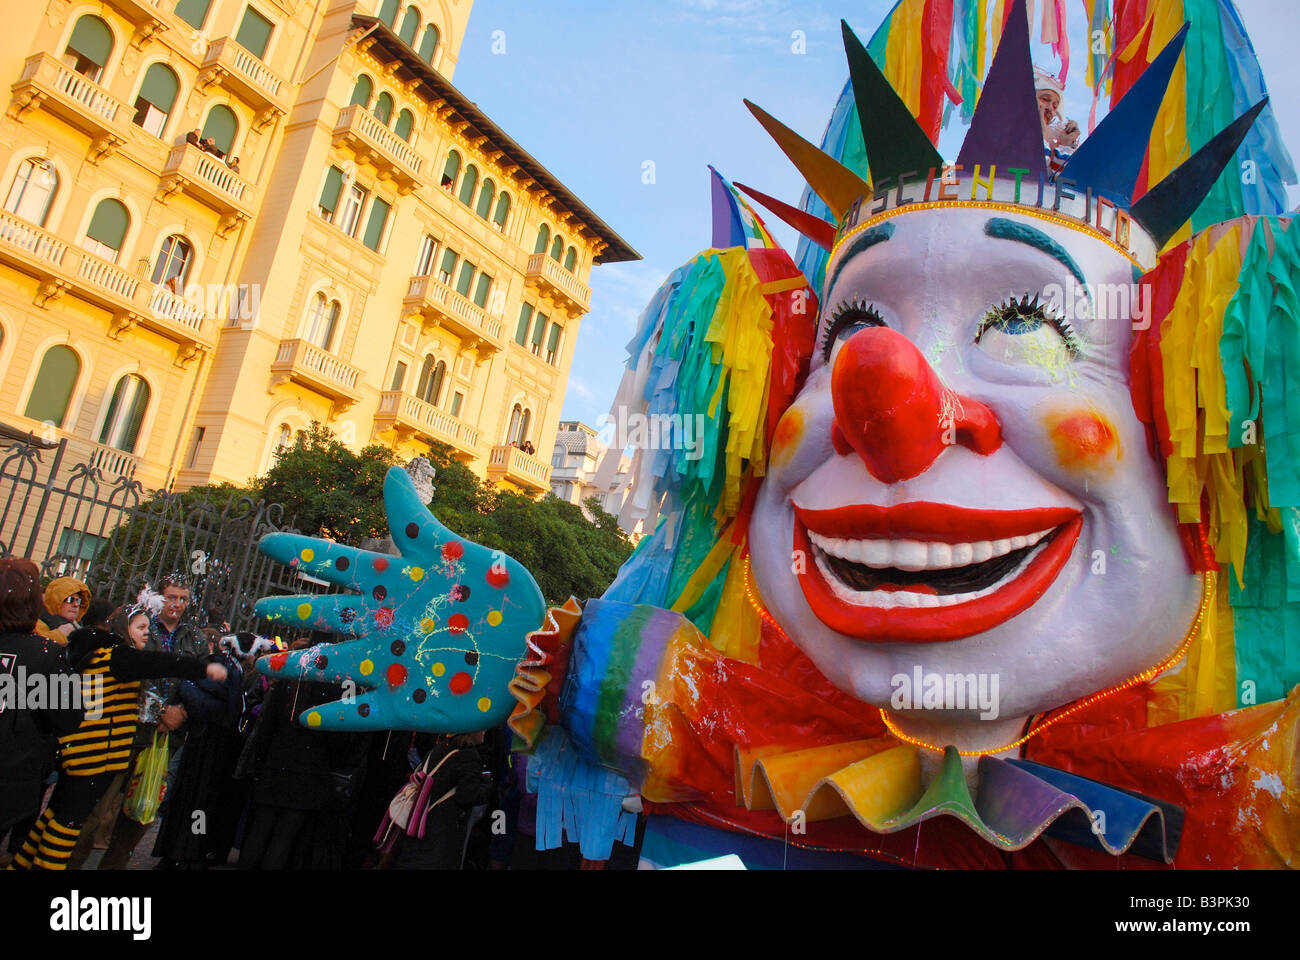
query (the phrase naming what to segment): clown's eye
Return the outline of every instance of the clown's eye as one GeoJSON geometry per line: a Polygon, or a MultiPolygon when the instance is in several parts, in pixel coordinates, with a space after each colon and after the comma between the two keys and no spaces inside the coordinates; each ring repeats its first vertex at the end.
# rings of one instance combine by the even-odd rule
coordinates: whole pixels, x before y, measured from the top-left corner
{"type": "Polygon", "coordinates": [[[1056,367],[1069,360],[1077,359],[1081,352],[1081,344],[1072,327],[1037,296],[1026,295],[1018,299],[1013,297],[988,311],[979,322],[975,342],[986,352],[1000,360],[1056,367]]]}
{"type": "Polygon", "coordinates": [[[823,360],[828,360],[837,343],[863,328],[886,326],[885,322],[873,305],[856,298],[851,301],[843,301],[831,312],[819,349],[823,360]]]}

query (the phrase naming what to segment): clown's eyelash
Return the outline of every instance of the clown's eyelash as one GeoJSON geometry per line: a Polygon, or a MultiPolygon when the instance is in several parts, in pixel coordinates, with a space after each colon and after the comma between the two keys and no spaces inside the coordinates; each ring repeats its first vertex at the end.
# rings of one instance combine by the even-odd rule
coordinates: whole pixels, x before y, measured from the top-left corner
{"type": "Polygon", "coordinates": [[[855,298],[843,300],[827,314],[827,323],[818,348],[824,360],[827,360],[840,332],[849,325],[856,323],[863,323],[870,326],[886,326],[885,322],[872,303],[859,298],[855,298]]]}
{"type": "Polygon", "coordinates": [[[1035,320],[1048,325],[1058,332],[1072,358],[1077,358],[1082,352],[1082,342],[1069,322],[1051,304],[1042,302],[1040,295],[1025,294],[1019,298],[1012,296],[988,311],[980,320],[975,337],[977,345],[988,329],[996,324],[1012,324],[1035,320]]]}

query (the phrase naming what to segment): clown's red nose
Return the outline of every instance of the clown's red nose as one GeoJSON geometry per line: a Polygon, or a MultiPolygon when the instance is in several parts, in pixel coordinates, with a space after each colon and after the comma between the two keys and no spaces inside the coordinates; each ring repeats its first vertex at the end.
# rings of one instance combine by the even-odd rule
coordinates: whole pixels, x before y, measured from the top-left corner
{"type": "Polygon", "coordinates": [[[872,327],[854,334],[841,348],[831,377],[835,417],[833,439],[836,451],[844,456],[855,450],[875,478],[888,484],[917,477],[930,467],[947,446],[957,443],[985,456],[997,450],[1002,442],[1000,426],[993,412],[984,404],[969,398],[952,395],[952,419],[945,419],[944,388],[923,355],[904,335],[886,327],[872,327]]]}

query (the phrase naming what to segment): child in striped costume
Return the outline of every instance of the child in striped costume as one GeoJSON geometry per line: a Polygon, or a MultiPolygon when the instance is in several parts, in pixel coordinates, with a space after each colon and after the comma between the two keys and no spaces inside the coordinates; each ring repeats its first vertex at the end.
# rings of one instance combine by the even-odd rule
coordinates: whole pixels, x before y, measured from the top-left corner
{"type": "Polygon", "coordinates": [[[126,774],[136,730],[141,680],[163,677],[224,682],[227,668],[217,662],[205,662],[188,655],[146,651],[150,612],[140,603],[132,608],[120,608],[110,620],[111,632],[90,627],[73,632],[68,643],[69,658],[80,675],[86,716],[78,730],[59,739],[62,773],[48,805],[12,861],[10,869],[64,870],[85,822],[115,778],[126,774]]]}

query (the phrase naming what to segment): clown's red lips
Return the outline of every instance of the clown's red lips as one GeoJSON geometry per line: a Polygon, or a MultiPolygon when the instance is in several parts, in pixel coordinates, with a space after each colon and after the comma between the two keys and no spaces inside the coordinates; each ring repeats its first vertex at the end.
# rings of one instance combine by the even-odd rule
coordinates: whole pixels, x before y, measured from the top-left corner
{"type": "Polygon", "coordinates": [[[1024,611],[1045,593],[1064,567],[1082,530],[1082,514],[1071,508],[1043,508],[1012,511],[975,510],[934,503],[911,503],[888,507],[861,505],[818,511],[795,508],[794,549],[809,559],[798,579],[813,613],[834,631],[869,642],[943,643],[986,631],[1024,611]]]}

